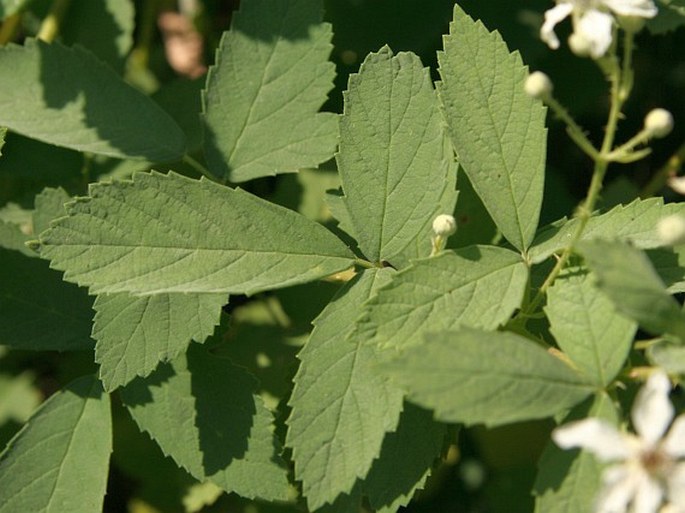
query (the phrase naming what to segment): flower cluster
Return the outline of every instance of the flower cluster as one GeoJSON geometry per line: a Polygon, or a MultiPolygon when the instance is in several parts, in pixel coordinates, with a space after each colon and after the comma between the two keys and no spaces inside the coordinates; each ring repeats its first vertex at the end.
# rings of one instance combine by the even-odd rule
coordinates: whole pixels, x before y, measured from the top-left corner
{"type": "Polygon", "coordinates": [[[612,32],[615,16],[631,18],[653,18],[657,13],[657,9],[652,0],[557,0],[557,5],[545,13],[545,19],[541,29],[541,39],[553,49],[559,48],[559,41],[554,31],[554,27],[566,17],[571,16],[573,24],[573,33],[569,40],[570,47],[577,55],[589,55],[596,59],[602,57],[608,49],[612,40],[612,32]]]}
{"type": "Polygon", "coordinates": [[[646,384],[638,393],[632,411],[632,423],[637,435],[620,432],[610,424],[599,419],[591,418],[567,424],[554,430],[552,436],[557,445],[565,449],[580,447],[593,453],[600,461],[613,463],[605,469],[602,478],[604,486],[596,503],[597,513],[656,513],[665,502],[667,511],[685,513],[685,461],[680,461],[685,455],[685,414],[678,416],[667,433],[666,432],[674,416],[674,409],[669,399],[671,387],[668,377],[662,372],[656,372],[650,376],[646,384]]]}

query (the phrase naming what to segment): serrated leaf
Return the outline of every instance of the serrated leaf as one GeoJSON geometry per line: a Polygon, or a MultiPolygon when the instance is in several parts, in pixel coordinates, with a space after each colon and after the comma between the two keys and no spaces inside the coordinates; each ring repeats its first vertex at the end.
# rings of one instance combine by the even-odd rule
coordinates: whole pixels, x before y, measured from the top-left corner
{"type": "Polygon", "coordinates": [[[402,394],[395,388],[387,385],[375,369],[376,358],[374,349],[358,337],[348,338],[361,309],[361,304],[374,294],[377,288],[389,278],[390,270],[368,270],[345,286],[314,322],[315,327],[307,343],[298,356],[302,363],[295,378],[295,386],[289,403],[292,407],[286,444],[293,449],[296,478],[302,482],[303,493],[312,511],[334,501],[338,495],[351,492],[357,478],[364,477],[380,452],[385,433],[394,430],[398,421],[402,404],[402,394]]]}
{"type": "Polygon", "coordinates": [[[639,323],[642,328],[656,335],[670,333],[685,341],[685,316],[676,300],[670,295],[645,254],[641,251],[625,243],[609,241],[596,240],[583,242],[577,248],[584,256],[588,267],[597,275],[597,285],[611,300],[618,311],[639,323]]]}
{"type": "Polygon", "coordinates": [[[493,329],[508,320],[514,310],[520,306],[528,278],[528,269],[521,259],[520,255],[508,250],[491,246],[473,246],[445,252],[436,257],[416,261],[408,268],[394,275],[391,283],[384,287],[365,306],[363,316],[359,319],[358,330],[382,346],[400,348],[422,341],[422,332],[454,328],[464,325],[486,329],[493,329]]]}
{"type": "Polygon", "coordinates": [[[545,312],[550,322],[550,330],[560,347],[583,372],[599,387],[604,387],[610,384],[623,365],[629,353],[637,327],[637,323],[617,313],[610,299],[595,287],[592,279],[585,269],[571,268],[556,280],[548,291],[545,312]]]}
{"type": "Polygon", "coordinates": [[[288,496],[287,470],[279,455],[280,447],[273,433],[272,425],[273,417],[255,391],[257,387],[256,380],[243,369],[233,365],[230,361],[213,357],[202,346],[194,345],[171,364],[163,364],[146,379],[138,378],[121,390],[122,399],[138,425],[154,439],[163,451],[200,481],[209,480],[225,490],[250,498],[258,497],[265,500],[286,500],[288,496]]]}
{"type": "Polygon", "coordinates": [[[41,513],[91,513],[102,510],[107,481],[109,458],[112,448],[111,420],[109,396],[104,393],[98,381],[92,377],[85,377],[75,381],[46,401],[12,440],[0,457],[0,513],[30,512],[41,513]]]}
{"type": "Polygon", "coordinates": [[[90,337],[92,313],[91,309],[92,301],[84,290],[63,281],[59,273],[49,269],[47,263],[35,258],[30,258],[15,251],[0,249],[0,339],[0,343],[17,349],[34,350],[56,350],[63,351],[92,349],[93,343],[90,337]]]}
{"type": "Polygon", "coordinates": [[[132,0],[106,0],[93,2],[72,2],[69,6],[68,13],[60,26],[60,35],[63,42],[70,46],[77,44],[88,49],[101,60],[107,63],[117,72],[121,72],[126,58],[133,44],[133,34],[135,23],[135,9],[132,0]]]}
{"type": "MultiPolygon", "coordinates": [[[[643,249],[655,248],[664,245],[656,231],[656,225],[661,218],[675,214],[685,214],[685,204],[672,203],[664,205],[663,198],[651,198],[645,200],[637,199],[627,205],[619,205],[606,213],[590,218],[583,232],[581,240],[607,239],[629,241],[633,246],[643,249]]],[[[569,220],[562,219],[541,229],[536,236],[532,246],[529,251],[529,257],[533,263],[540,263],[553,254],[566,248],[577,229],[578,219],[569,220]]]]}
{"type": "Polygon", "coordinates": [[[127,383],[137,376],[145,377],[151,373],[161,361],[171,361],[187,348],[192,340],[202,343],[212,333],[220,318],[221,308],[228,300],[226,294],[162,294],[140,297],[136,297],[125,294],[98,295],[93,307],[96,312],[92,336],[96,340],[95,361],[100,364],[100,377],[106,390],[110,391],[127,383]]]}
{"type": "Polygon", "coordinates": [[[150,99],[126,83],[108,66],[81,47],[68,48],[57,42],[47,44],[38,40],[27,40],[25,46],[9,45],[0,48],[0,72],[4,78],[3,87],[0,91],[0,124],[20,134],[52,144],[80,151],[122,158],[137,158],[155,161],[171,161],[179,159],[185,153],[185,136],[173,120],[150,99]]]}
{"type": "Polygon", "coordinates": [[[64,189],[60,188],[46,188],[35,197],[35,208],[32,214],[32,218],[33,234],[37,236],[42,232],[48,229],[52,220],[68,215],[64,205],[72,199],[64,189]]]}
{"type": "MultiPolygon", "coordinates": [[[[457,176],[447,177],[450,172],[456,174],[449,164],[437,101],[428,69],[423,67],[419,58],[412,53],[401,52],[396,57],[386,45],[377,53],[369,54],[357,74],[351,75],[340,129],[341,133],[340,151],[336,156],[345,196],[344,200],[361,250],[371,261],[390,260],[410,244],[432,218],[448,183],[453,183],[457,176]]],[[[430,247],[429,238],[425,246],[430,247]]]]}
{"type": "MultiPolygon", "coordinates": [[[[602,483],[601,476],[602,465],[589,451],[574,451],[562,450],[550,441],[542,454],[538,466],[538,473],[533,491],[536,496],[536,513],[574,513],[592,511],[602,483]]],[[[590,408],[584,403],[573,409],[564,421],[577,420],[590,416],[600,418],[616,426],[619,421],[619,415],[609,397],[604,393],[600,393],[595,398],[590,408]]]]}
{"type": "Polygon", "coordinates": [[[379,458],[375,461],[363,483],[365,493],[373,509],[387,513],[396,512],[399,508],[408,504],[415,492],[423,486],[430,473],[432,467],[440,454],[447,431],[446,426],[433,421],[432,413],[407,403],[403,411],[396,431],[386,435],[379,458]]]}
{"type": "Polygon", "coordinates": [[[207,180],[194,180],[172,173],[168,174],[134,174],[133,180],[91,185],[89,198],[81,198],[67,206],[69,217],[56,220],[51,229],[41,234],[41,256],[52,260],[52,267],[66,271],[65,279],[89,287],[92,294],[124,292],[140,295],[174,292],[195,293],[242,293],[246,294],[311,281],[347,268],[353,263],[353,255],[343,243],[323,227],[290,210],[280,207],[240,190],[234,190],[207,180]]]}
{"type": "Polygon", "coordinates": [[[529,340],[510,332],[484,331],[465,327],[457,331],[438,331],[425,334],[423,344],[407,347],[401,352],[384,352],[385,361],[381,367],[398,385],[408,392],[408,399],[423,407],[433,409],[437,420],[448,422],[461,422],[468,425],[482,423],[488,426],[495,426],[519,421],[549,417],[578,403],[594,391],[594,386],[589,384],[560,360],[529,340]]]}
{"type": "Polygon", "coordinates": [[[437,86],[449,133],[460,162],[475,189],[495,222],[509,242],[520,250],[526,250],[532,241],[537,228],[542,201],[546,150],[545,107],[525,94],[523,85],[528,73],[517,51],[511,54],[498,32],[489,32],[480,21],[475,22],[456,4],[449,34],[443,38],[444,51],[438,54],[441,81],[437,86]]]}
{"type": "Polygon", "coordinates": [[[332,32],[330,24],[323,22],[323,5],[321,0],[249,0],[241,3],[240,10],[233,15],[231,30],[224,33],[216,57],[216,63],[209,71],[203,102],[205,125],[205,154],[210,171],[217,177],[235,182],[313,167],[333,157],[338,137],[337,116],[331,113],[317,113],[333,86],[335,70],[328,57],[332,49],[332,32]]]}

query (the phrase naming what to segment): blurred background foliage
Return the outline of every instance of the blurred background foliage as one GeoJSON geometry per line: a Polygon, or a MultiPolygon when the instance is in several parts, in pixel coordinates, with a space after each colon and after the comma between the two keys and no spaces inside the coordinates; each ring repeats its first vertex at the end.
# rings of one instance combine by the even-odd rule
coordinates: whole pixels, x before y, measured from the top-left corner
{"type": "MultiPolygon", "coordinates": [[[[538,458],[548,438],[551,420],[491,429],[477,428],[460,431],[428,484],[406,511],[453,513],[470,512],[515,513],[533,511],[532,487],[538,458]]],[[[97,25],[92,0],[73,0],[65,16],[59,38],[67,44],[78,43],[90,48],[136,86],[147,91],[173,115],[188,135],[190,151],[199,156],[201,129],[198,114],[204,77],[182,78],[170,64],[165,53],[165,39],[156,22],[161,11],[177,11],[183,0],[110,0],[123,23],[97,25]]],[[[320,282],[248,298],[231,298],[223,324],[210,341],[216,352],[250,369],[261,381],[266,402],[278,412],[278,433],[284,432],[290,380],[296,371],[295,353],[305,340],[312,320],[337,290],[338,284],[320,282]]],[[[106,506],[106,513],[141,513],[193,511],[247,513],[284,513],[304,511],[302,507],[266,505],[223,494],[211,485],[199,485],[165,456],[147,436],[140,433],[114,394],[114,448],[106,506]]],[[[356,71],[367,53],[387,44],[395,51],[415,51],[438,80],[436,55],[451,18],[454,0],[325,0],[326,18],[334,28],[332,59],[339,73],[324,109],[339,113],[349,74],[356,71]]],[[[663,19],[638,35],[635,59],[636,85],[617,135],[621,143],[640,129],[644,115],[655,106],[671,110],[677,125],[671,136],[653,143],[654,152],[642,161],[611,168],[603,196],[603,207],[633,200],[685,141],[685,29],[663,19]]],[[[563,47],[551,52],[538,36],[544,11],[553,5],[551,0],[459,0],[459,4],[473,17],[501,33],[511,50],[518,50],[531,70],[543,70],[553,79],[556,95],[597,143],[601,138],[607,111],[607,88],[603,77],[591,60],[574,57],[563,42],[571,31],[568,20],[558,28],[563,47]]],[[[135,170],[149,169],[151,164],[86,156],[9,133],[0,158],[0,219],[20,223],[32,205],[34,195],[47,186],[61,186],[71,194],[85,194],[87,182],[110,177],[124,177],[135,170]]],[[[73,378],[97,371],[92,352],[65,353],[10,351],[0,348],[0,446],[4,446],[37,404],[73,378]]],[[[567,138],[564,127],[550,117],[546,192],[541,224],[572,214],[574,206],[582,199],[591,175],[591,163],[567,138]]],[[[324,191],[339,186],[333,162],[314,170],[244,183],[243,187],[336,228],[322,200],[324,191]]],[[[190,3],[198,7],[194,23],[205,45],[200,60],[210,66],[222,31],[227,30],[238,0],[204,0],[190,3]]],[[[464,177],[460,175],[459,232],[450,244],[459,246],[491,240],[497,234],[464,177]]],[[[50,0],[27,2],[13,40],[35,35],[52,4],[50,0]]],[[[183,163],[154,164],[155,169],[173,169],[195,176],[183,163]]],[[[657,191],[671,202],[680,200],[673,192],[662,187],[657,191]]]]}

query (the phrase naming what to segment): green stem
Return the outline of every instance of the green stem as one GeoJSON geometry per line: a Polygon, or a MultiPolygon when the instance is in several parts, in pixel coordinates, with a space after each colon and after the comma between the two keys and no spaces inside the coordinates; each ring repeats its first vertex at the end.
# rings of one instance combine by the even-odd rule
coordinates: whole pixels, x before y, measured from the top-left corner
{"type": "Polygon", "coordinates": [[[382,266],[378,265],[363,259],[357,258],[354,261],[355,264],[363,268],[368,269],[373,269],[381,267],[382,266]]]}
{"type": "Polygon", "coordinates": [[[36,37],[48,43],[53,42],[59,33],[60,25],[69,6],[71,0],[54,0],[50,10],[41,25],[38,33],[36,37]]]}
{"type": "Polygon", "coordinates": [[[562,121],[567,125],[567,132],[569,136],[588,156],[594,160],[598,159],[598,152],[586,136],[584,131],[575,121],[565,108],[553,97],[549,96],[548,98],[545,98],[545,102],[550,108],[556,117],[562,121]]]}
{"type": "MultiPolygon", "coordinates": [[[[611,55],[608,62],[607,74],[611,84],[611,101],[610,110],[603,140],[599,154],[596,155],[593,173],[587,196],[576,212],[575,217],[579,222],[569,243],[559,257],[554,267],[541,286],[534,297],[521,311],[519,315],[524,318],[528,317],[535,312],[542,302],[549,288],[560,274],[570,258],[578,241],[580,240],[599,198],[604,178],[608,167],[610,151],[613,145],[621,112],[625,99],[621,95],[621,90],[623,83],[624,70],[616,64],[615,56],[611,55]]],[[[615,52],[615,45],[612,50],[615,52]]]]}
{"type": "Polygon", "coordinates": [[[677,175],[685,160],[685,142],[678,148],[678,149],[660,169],[655,174],[647,184],[643,188],[639,195],[643,199],[653,196],[662,188],[663,188],[669,178],[677,175]]]}

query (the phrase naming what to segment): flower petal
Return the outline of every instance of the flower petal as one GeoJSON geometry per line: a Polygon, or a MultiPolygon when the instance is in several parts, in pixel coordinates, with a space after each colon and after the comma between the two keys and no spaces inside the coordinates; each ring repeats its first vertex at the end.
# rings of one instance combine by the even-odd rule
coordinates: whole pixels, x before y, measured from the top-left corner
{"type": "Polygon", "coordinates": [[[594,418],[588,418],[580,421],[572,422],[557,428],[552,433],[552,438],[559,447],[565,449],[580,447],[591,452],[602,461],[611,461],[629,458],[634,452],[631,445],[629,436],[621,434],[611,425],[601,420],[594,418]]]}
{"type": "Polygon", "coordinates": [[[638,483],[633,504],[632,513],[656,513],[663,500],[664,491],[661,485],[656,481],[644,473],[638,483]]]}
{"type": "Polygon", "coordinates": [[[637,395],[632,409],[631,416],[635,430],[649,447],[653,447],[664,434],[674,416],[674,409],[668,397],[671,387],[670,381],[665,373],[659,371],[652,374],[637,395]]]}
{"type": "Polygon", "coordinates": [[[655,17],[658,11],[653,1],[651,0],[603,0],[603,3],[616,14],[626,16],[634,16],[646,18],[650,18],[655,17]]]}
{"type": "Polygon", "coordinates": [[[596,59],[603,56],[610,46],[612,39],[612,29],[613,19],[611,15],[592,9],[590,9],[581,15],[574,25],[574,32],[590,43],[590,55],[596,59]]]}
{"type": "Polygon", "coordinates": [[[545,12],[544,18],[544,22],[541,28],[540,35],[541,39],[552,49],[557,49],[559,46],[559,41],[554,31],[554,27],[571,13],[573,9],[573,3],[569,2],[562,2],[545,12]]]}
{"type": "Polygon", "coordinates": [[[685,413],[676,418],[664,440],[663,445],[663,450],[670,456],[676,459],[685,457],[685,413]]]}
{"type": "Polygon", "coordinates": [[[680,463],[669,473],[667,482],[668,490],[668,498],[671,503],[679,508],[680,510],[685,511],[685,463],[680,463]]]}
{"type": "Polygon", "coordinates": [[[627,465],[618,465],[607,468],[602,475],[603,487],[598,499],[596,509],[597,513],[625,513],[636,492],[642,476],[640,471],[627,465]]]}

